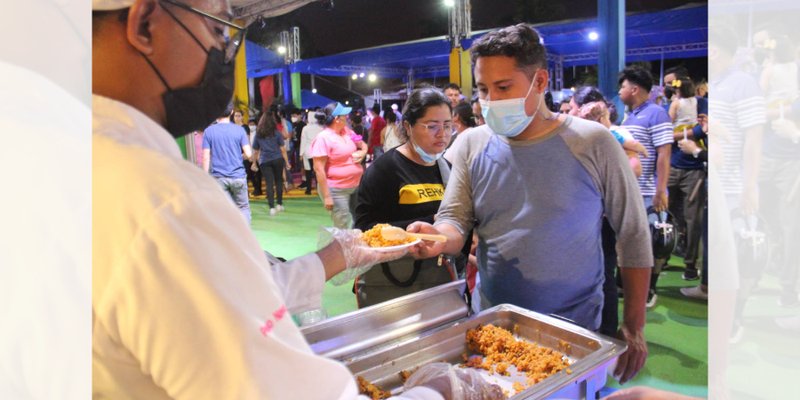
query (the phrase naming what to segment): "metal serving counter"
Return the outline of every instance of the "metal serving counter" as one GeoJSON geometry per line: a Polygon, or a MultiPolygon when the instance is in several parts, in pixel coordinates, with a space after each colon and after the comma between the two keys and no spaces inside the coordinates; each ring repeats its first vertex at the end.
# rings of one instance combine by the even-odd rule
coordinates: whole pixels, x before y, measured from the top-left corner
{"type": "Polygon", "coordinates": [[[442,361],[458,364],[463,362],[463,354],[468,353],[465,332],[481,325],[491,324],[510,330],[518,338],[560,351],[567,356],[571,364],[569,371],[562,371],[516,394],[512,387],[514,382],[525,383],[525,375],[510,368],[511,376],[489,375],[487,371],[479,370],[486,379],[498,384],[516,399],[594,399],[597,391],[605,385],[608,370],[626,349],[625,343],[598,334],[562,320],[506,304],[499,305],[470,316],[468,307],[463,298],[464,281],[457,281],[326,320],[301,328],[315,353],[344,362],[352,372],[397,395],[403,387],[398,372],[412,370],[429,362],[442,361]]]}

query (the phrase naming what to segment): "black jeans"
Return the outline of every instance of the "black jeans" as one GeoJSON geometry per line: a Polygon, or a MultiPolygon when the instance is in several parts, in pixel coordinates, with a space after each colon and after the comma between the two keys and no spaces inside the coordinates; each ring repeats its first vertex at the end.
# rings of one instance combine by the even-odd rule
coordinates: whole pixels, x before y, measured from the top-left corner
{"type": "Polygon", "coordinates": [[[316,186],[311,184],[312,180],[315,180],[315,175],[313,167],[313,159],[308,159],[309,167],[309,169],[304,171],[305,173],[307,187],[306,185],[306,193],[310,193],[312,188],[316,186]]]}
{"type": "Polygon", "coordinates": [[[277,187],[277,204],[282,206],[283,184],[283,172],[285,168],[285,162],[283,158],[277,158],[279,159],[270,160],[262,163],[260,167],[262,174],[266,181],[266,189],[269,208],[275,208],[275,190],[277,187]]]}

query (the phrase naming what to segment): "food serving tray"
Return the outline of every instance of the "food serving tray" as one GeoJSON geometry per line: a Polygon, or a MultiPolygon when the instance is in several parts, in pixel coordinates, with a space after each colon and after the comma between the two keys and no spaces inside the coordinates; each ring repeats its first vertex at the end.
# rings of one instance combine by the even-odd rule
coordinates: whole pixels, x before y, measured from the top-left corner
{"type": "Polygon", "coordinates": [[[303,332],[316,353],[342,361],[353,373],[395,394],[401,393],[402,385],[400,371],[411,371],[427,363],[441,361],[457,364],[464,363],[464,354],[471,354],[467,348],[466,331],[482,325],[491,324],[510,330],[519,339],[530,341],[561,352],[570,360],[569,372],[561,371],[518,393],[512,387],[514,382],[525,383],[525,376],[512,370],[510,376],[490,375],[486,370],[478,370],[487,379],[500,385],[514,399],[594,399],[597,391],[605,385],[609,369],[626,349],[625,344],[559,319],[507,304],[498,305],[471,316],[462,297],[463,281],[451,283],[337,317],[303,328],[303,332]]]}

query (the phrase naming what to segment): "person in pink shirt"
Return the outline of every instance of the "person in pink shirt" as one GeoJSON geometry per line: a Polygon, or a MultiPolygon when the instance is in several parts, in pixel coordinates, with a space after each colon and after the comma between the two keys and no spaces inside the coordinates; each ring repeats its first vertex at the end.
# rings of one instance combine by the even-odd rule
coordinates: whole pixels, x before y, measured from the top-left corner
{"type": "Polygon", "coordinates": [[[352,227],[357,190],[363,171],[360,164],[367,152],[366,146],[362,140],[358,146],[351,136],[352,130],[347,128],[346,119],[352,108],[342,106],[339,102],[330,104],[324,108],[325,118],[325,129],[318,134],[311,146],[311,154],[313,158],[313,165],[318,181],[318,192],[323,201],[325,208],[331,212],[334,226],[338,228],[347,229],[352,227]]]}

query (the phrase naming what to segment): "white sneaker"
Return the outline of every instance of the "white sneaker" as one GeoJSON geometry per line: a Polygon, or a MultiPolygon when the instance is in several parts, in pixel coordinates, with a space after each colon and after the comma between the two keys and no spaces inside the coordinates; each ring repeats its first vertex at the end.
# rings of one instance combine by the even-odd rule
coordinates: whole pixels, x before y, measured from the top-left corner
{"type": "Polygon", "coordinates": [[[270,208],[269,212],[270,216],[275,216],[277,214],[277,210],[274,208],[270,208]]]}
{"type": "Polygon", "coordinates": [[[278,212],[282,212],[285,211],[285,208],[281,205],[280,204],[276,206],[278,212]]]}
{"type": "Polygon", "coordinates": [[[686,287],[680,289],[681,294],[687,297],[695,299],[706,300],[708,299],[708,294],[702,290],[699,286],[694,286],[692,287],[686,287]]]}
{"type": "Polygon", "coordinates": [[[654,308],[657,302],[657,300],[658,296],[654,290],[650,290],[648,294],[647,300],[646,303],[646,309],[650,309],[654,308]]]}

